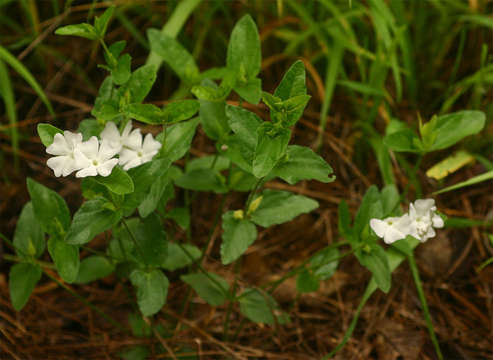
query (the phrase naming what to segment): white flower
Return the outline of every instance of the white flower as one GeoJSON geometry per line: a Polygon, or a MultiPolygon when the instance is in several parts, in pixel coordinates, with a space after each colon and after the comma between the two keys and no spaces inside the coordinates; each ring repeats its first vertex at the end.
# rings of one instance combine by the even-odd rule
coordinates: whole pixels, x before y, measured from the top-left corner
{"type": "Polygon", "coordinates": [[[370,220],[370,226],[379,237],[384,239],[385,243],[390,244],[398,240],[403,239],[407,236],[410,235],[422,242],[436,235],[434,228],[442,228],[444,225],[444,221],[436,212],[436,208],[434,199],[419,199],[410,205],[409,212],[399,217],[389,217],[383,220],[374,218],[370,220]]]}
{"type": "Polygon", "coordinates": [[[94,135],[87,141],[82,143],[76,148],[74,153],[75,159],[81,170],[76,173],[76,177],[96,176],[97,175],[106,176],[110,175],[113,168],[118,162],[118,158],[113,158],[118,152],[107,140],[103,140],[100,145],[98,140],[94,135]]]}
{"type": "Polygon", "coordinates": [[[45,149],[47,153],[55,156],[48,159],[47,164],[54,172],[55,176],[59,177],[60,175],[67,176],[79,168],[74,156],[74,151],[82,142],[82,134],[78,133],[73,133],[65,130],[63,135],[59,133],[55,134],[52,144],[45,149]]]}
{"type": "Polygon", "coordinates": [[[433,238],[436,234],[434,228],[442,228],[444,225],[443,219],[436,213],[436,208],[434,199],[419,199],[414,202],[414,204],[410,204],[409,215],[411,219],[411,235],[424,243],[429,238],[433,238]]]}
{"type": "Polygon", "coordinates": [[[119,164],[123,166],[124,170],[128,170],[134,167],[138,166],[142,164],[150,161],[158,152],[162,145],[159,141],[154,140],[152,134],[147,134],[142,144],[142,137],[140,137],[140,141],[139,146],[133,149],[128,148],[124,147],[119,154],[119,164]]]}
{"type": "Polygon", "coordinates": [[[115,148],[119,152],[125,147],[132,149],[137,149],[141,146],[142,140],[142,135],[139,128],[132,130],[132,122],[130,121],[127,123],[122,133],[120,133],[117,127],[114,122],[108,121],[104,129],[100,135],[102,141],[107,141],[110,146],[115,148]]]}
{"type": "Polygon", "coordinates": [[[385,244],[390,244],[398,240],[404,239],[410,233],[411,227],[411,220],[408,214],[404,214],[403,216],[399,217],[389,217],[383,220],[377,219],[375,218],[370,220],[370,226],[377,235],[378,236],[384,239],[385,244]]]}

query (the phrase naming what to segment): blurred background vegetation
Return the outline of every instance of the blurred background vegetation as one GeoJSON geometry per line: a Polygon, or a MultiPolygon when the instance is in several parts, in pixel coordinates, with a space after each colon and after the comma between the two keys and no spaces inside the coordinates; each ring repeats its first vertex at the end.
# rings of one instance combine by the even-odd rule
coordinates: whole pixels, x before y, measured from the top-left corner
{"type": "MultiPolygon", "coordinates": [[[[108,43],[125,39],[135,67],[150,61],[146,29],[163,28],[178,39],[194,56],[201,69],[224,66],[229,34],[235,23],[245,12],[252,15],[260,31],[263,57],[261,77],[265,91],[273,90],[290,64],[301,58],[307,67],[308,93],[313,96],[295,134],[296,141],[317,149],[334,168],[340,183],[312,189],[315,193],[328,192],[328,201],[323,206],[331,215],[338,198],[347,198],[354,209],[368,185],[395,183],[402,189],[411,184],[410,190],[418,194],[425,194],[493,169],[493,135],[491,123],[493,111],[493,0],[221,0],[115,1],[0,0],[0,213],[1,217],[0,232],[11,235],[19,212],[26,200],[25,177],[32,176],[69,195],[77,192],[73,179],[55,179],[45,165],[46,157],[34,129],[38,122],[49,122],[61,128],[76,129],[81,120],[88,117],[99,87],[106,73],[96,65],[103,62],[103,53],[99,43],[77,38],[54,36],[54,30],[59,26],[89,21],[113,3],[118,6],[107,33],[108,43]],[[386,128],[397,119],[416,129],[419,117],[426,121],[430,116],[464,109],[481,110],[487,115],[486,131],[460,145],[471,157],[453,175],[436,180],[425,177],[425,170],[451,154],[440,152],[424,159],[419,179],[407,179],[402,170],[413,166],[414,157],[388,153],[382,141],[386,128]]],[[[447,193],[439,201],[451,214],[472,220],[485,220],[491,207],[491,182],[483,184],[457,197],[447,193]]],[[[150,98],[157,103],[182,97],[190,97],[171,70],[163,64],[150,98]]],[[[463,281],[469,284],[477,283],[476,274],[469,270],[487,257],[493,250],[480,239],[470,260],[461,262],[452,272],[467,264],[463,281]]],[[[473,324],[463,321],[477,344],[491,335],[491,285],[489,291],[489,320],[479,315],[482,333],[474,333],[473,324]]],[[[320,354],[334,346],[342,333],[340,323],[330,325],[335,331],[329,344],[306,345],[320,354]]],[[[493,357],[490,349],[457,340],[458,344],[480,358],[493,357]]],[[[449,294],[454,302],[483,313],[485,298],[464,298],[468,305],[449,294]]],[[[465,241],[452,246],[451,263],[465,248],[465,241]]],[[[360,333],[361,347],[371,342],[360,333]]],[[[195,147],[207,153],[208,147],[200,142],[195,147]]],[[[328,222],[337,232],[335,219],[328,222]]],[[[459,351],[450,345],[449,354],[459,351]]],[[[259,104],[258,111],[266,113],[265,108],[259,104]]],[[[444,323],[447,316],[438,319],[444,323]]],[[[362,289],[365,282],[357,283],[362,289]]]]}

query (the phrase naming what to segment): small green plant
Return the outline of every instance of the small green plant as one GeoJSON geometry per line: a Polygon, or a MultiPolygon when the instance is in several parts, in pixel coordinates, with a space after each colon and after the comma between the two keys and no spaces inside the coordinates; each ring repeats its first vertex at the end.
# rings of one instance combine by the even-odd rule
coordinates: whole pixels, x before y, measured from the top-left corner
{"type": "MultiPolygon", "coordinates": [[[[104,50],[105,64],[99,66],[109,74],[101,85],[92,112],[93,118],[82,121],[76,131],[62,130],[48,124],[39,124],[38,133],[50,157],[47,163],[57,177],[74,175],[81,180],[81,190],[85,201],[72,217],[64,199],[54,191],[28,177],[27,185],[31,200],[23,207],[11,245],[17,254],[5,257],[17,263],[11,267],[9,281],[12,305],[20,312],[43,274],[52,277],[45,269],[54,269],[65,283],[86,284],[114,273],[123,281],[129,280],[134,288],[140,314],[130,314],[129,322],[135,336],[147,336],[165,331],[149,319],[165,306],[170,285],[169,274],[179,270],[183,281],[211,306],[227,305],[223,338],[228,339],[230,315],[235,303],[245,319],[271,325],[288,323],[289,317],[271,294],[287,278],[295,276],[298,293],[314,292],[335,273],[340,259],[354,254],[360,264],[371,272],[372,278],[342,342],[327,358],[339,350],[350,337],[365,303],[378,288],[387,294],[391,287],[391,274],[404,260],[408,260],[436,352],[442,358],[421,284],[413,252],[419,243],[435,236],[435,229],[447,225],[438,213],[433,199],[418,199],[409,206],[409,211],[403,214],[400,204],[406,201],[407,189],[401,192],[392,183],[380,190],[374,185],[368,189],[353,220],[346,202],[341,202],[339,208],[339,234],[344,239],[318,251],[277,281],[256,287],[240,288],[236,277],[232,283],[201,266],[205,251],[191,241],[184,243],[176,238],[170,220],[190,234],[192,221],[188,202],[183,206],[172,205],[175,189],[222,194],[223,199],[232,192],[246,192],[242,206],[225,210],[222,203],[216,218],[222,220],[221,263],[241,265],[241,258],[257,238],[257,227],[267,228],[288,222],[319,207],[316,200],[289,192],[264,189],[265,182],[278,178],[290,184],[311,180],[327,183],[335,180],[331,166],[307,146],[290,145],[292,131],[310,99],[306,89],[304,64],[300,61],[293,62],[272,94],[262,90],[260,39],[255,22],[247,15],[240,19],[231,33],[224,67],[200,71],[193,57],[175,38],[164,31],[152,29],[147,32],[150,48],[181,78],[183,94],[193,94],[195,98],[175,100],[162,107],[144,102],[156,79],[157,68],[153,62],[132,70],[132,58],[125,50],[125,41],[108,44],[104,40],[108,23],[115,9],[110,7],[91,24],[85,23],[58,28],[56,34],[76,36],[99,42],[104,50]],[[198,126],[215,145],[216,152],[202,157],[192,157],[189,151],[198,126]],[[262,100],[269,109],[270,121],[266,121],[242,106],[244,101],[256,106],[262,100]],[[104,231],[111,235],[103,250],[94,250],[88,245],[104,231]],[[133,121],[159,127],[160,131],[155,137],[149,133],[143,136],[133,121]],[[238,106],[226,102],[233,92],[241,99],[238,106]],[[40,261],[46,247],[53,262],[40,261]],[[80,249],[88,250],[93,254],[80,259],[80,249]],[[347,252],[339,251],[344,246],[350,247],[347,252]]],[[[425,154],[451,147],[466,136],[478,133],[484,126],[484,114],[476,110],[437,116],[419,127],[419,135],[397,119],[389,123],[380,146],[387,151],[418,154],[417,165],[406,174],[415,181],[421,159],[425,154]]],[[[149,351],[138,345],[121,356],[134,355],[144,359],[149,351]]]]}

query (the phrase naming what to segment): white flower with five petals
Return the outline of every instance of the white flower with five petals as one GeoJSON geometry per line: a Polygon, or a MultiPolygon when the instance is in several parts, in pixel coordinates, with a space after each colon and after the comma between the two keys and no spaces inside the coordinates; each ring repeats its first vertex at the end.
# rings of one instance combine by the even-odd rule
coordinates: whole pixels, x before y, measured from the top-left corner
{"type": "Polygon", "coordinates": [[[124,170],[127,170],[140,165],[147,162],[151,161],[153,157],[157,154],[162,145],[159,141],[154,140],[152,134],[147,134],[142,144],[142,135],[140,138],[140,143],[138,147],[133,149],[128,148],[124,147],[119,154],[119,164],[122,165],[124,170]]]}
{"type": "Polygon", "coordinates": [[[105,177],[111,174],[113,168],[118,162],[118,158],[112,158],[119,152],[107,141],[103,140],[100,145],[98,139],[93,135],[89,140],[80,144],[75,150],[74,154],[76,162],[80,166],[80,170],[76,173],[76,177],[80,178],[81,177],[101,175],[105,177]]]}
{"type": "Polygon", "coordinates": [[[55,176],[58,177],[62,175],[67,176],[80,168],[76,162],[74,154],[75,149],[82,143],[82,134],[78,133],[76,134],[69,131],[64,131],[63,135],[59,133],[55,134],[52,144],[45,149],[47,153],[55,156],[48,159],[47,164],[54,172],[55,176]]]}

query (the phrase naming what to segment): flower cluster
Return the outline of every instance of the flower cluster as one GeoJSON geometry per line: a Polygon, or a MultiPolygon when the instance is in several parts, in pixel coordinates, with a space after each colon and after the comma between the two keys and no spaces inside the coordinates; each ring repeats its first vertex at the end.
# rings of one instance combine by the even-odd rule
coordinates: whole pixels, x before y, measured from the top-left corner
{"type": "Polygon", "coordinates": [[[150,161],[158,152],[161,147],[161,143],[155,140],[151,134],[147,134],[144,139],[139,129],[132,129],[132,123],[128,122],[121,135],[114,122],[108,122],[100,135],[100,140],[95,135],[86,141],[82,141],[82,134],[64,131],[63,135],[58,133],[54,136],[53,143],[47,147],[46,152],[55,156],[48,159],[47,164],[54,172],[56,176],[67,176],[76,170],[76,177],[97,176],[95,175],[107,176],[111,174],[113,167],[119,164],[126,170],[150,161]]]}
{"type": "Polygon", "coordinates": [[[398,240],[404,239],[406,236],[410,235],[422,242],[435,236],[435,232],[434,228],[442,228],[444,225],[444,221],[436,212],[436,208],[434,199],[419,199],[410,205],[409,212],[399,217],[389,217],[382,220],[374,218],[370,220],[370,225],[374,232],[381,238],[383,238],[385,243],[390,244],[398,240]]]}

